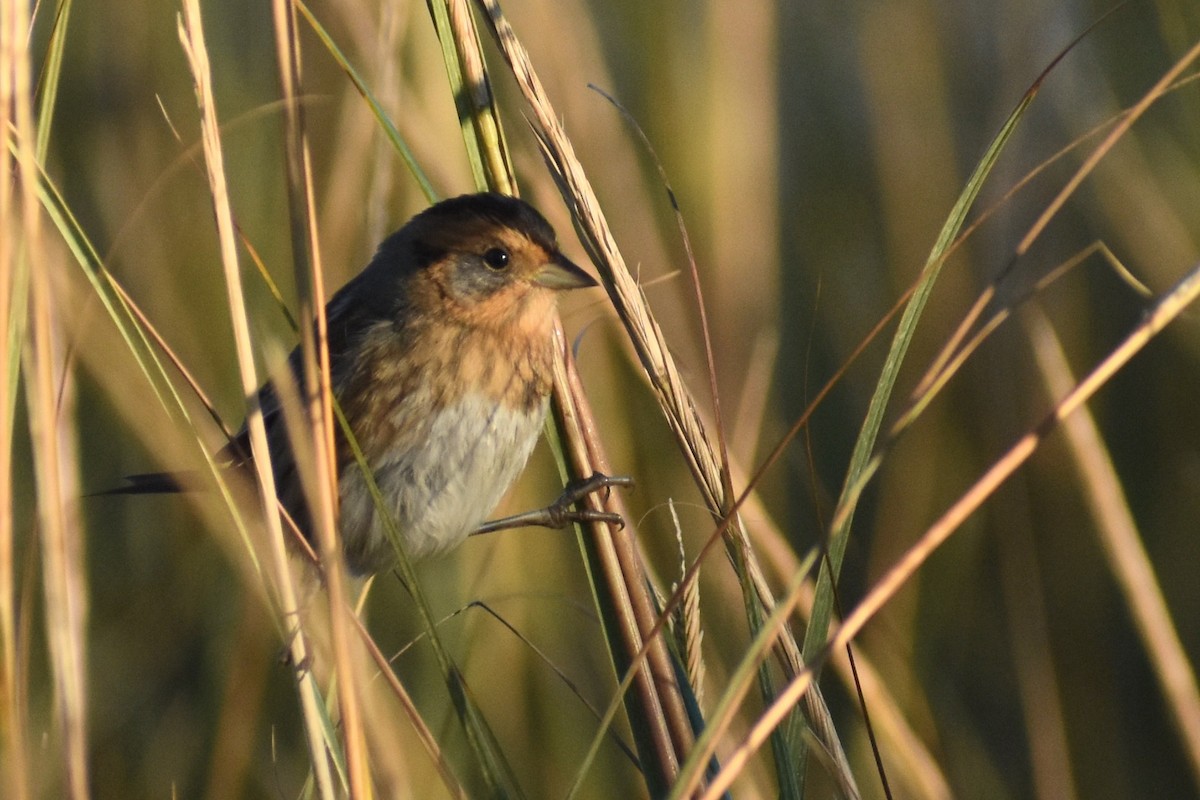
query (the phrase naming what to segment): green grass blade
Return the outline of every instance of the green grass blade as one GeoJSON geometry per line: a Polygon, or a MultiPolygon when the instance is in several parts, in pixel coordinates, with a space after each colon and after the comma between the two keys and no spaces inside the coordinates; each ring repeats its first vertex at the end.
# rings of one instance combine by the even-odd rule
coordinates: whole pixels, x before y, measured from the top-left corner
{"type": "Polygon", "coordinates": [[[48,148],[56,99],[60,82],[67,30],[71,12],[72,0],[62,0],[57,9],[41,80],[35,149],[38,163],[44,164],[48,148]]]}
{"type": "MultiPolygon", "coordinates": [[[[52,128],[54,106],[61,77],[62,60],[72,0],[63,0],[57,11],[48,46],[46,60],[41,79],[35,148],[36,159],[39,166],[44,164],[52,128]]],[[[27,311],[28,263],[26,259],[16,259],[17,268],[12,280],[11,305],[7,311],[9,352],[5,355],[9,387],[18,387],[21,345],[24,341],[27,311]]],[[[13,391],[5,400],[6,430],[10,430],[14,419],[17,392],[13,391]]],[[[7,138],[9,147],[15,150],[15,142],[7,138]]]]}
{"type": "Polygon", "coordinates": [[[363,78],[354,68],[328,32],[303,1],[299,0],[297,7],[330,54],[346,74],[369,107],[389,140],[406,165],[427,200],[432,203],[438,199],[438,194],[406,142],[363,78]]]}
{"type": "Polygon", "coordinates": [[[444,0],[434,0],[428,3],[442,52],[451,94],[455,101],[461,132],[463,137],[475,187],[479,190],[485,189],[489,184],[485,163],[472,119],[472,113],[467,86],[464,80],[450,20],[448,6],[444,0]]]}
{"type": "Polygon", "coordinates": [[[1041,85],[1040,77],[1012,111],[978,163],[946,220],[925,264],[919,284],[905,309],[886,358],[863,424],[855,445],[835,516],[839,522],[830,533],[828,544],[828,559],[822,561],[811,620],[805,636],[803,652],[806,661],[810,661],[824,646],[834,605],[832,586],[840,570],[864,476],[901,366],[947,254],[988,176],[1041,85]]]}

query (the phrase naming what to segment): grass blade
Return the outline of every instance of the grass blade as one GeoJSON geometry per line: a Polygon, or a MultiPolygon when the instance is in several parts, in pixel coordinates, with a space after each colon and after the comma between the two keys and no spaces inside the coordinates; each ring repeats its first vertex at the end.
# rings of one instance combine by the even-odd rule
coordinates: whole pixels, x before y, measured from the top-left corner
{"type": "MultiPolygon", "coordinates": [[[[1093,416],[1086,407],[1063,423],[1066,439],[1081,475],[1089,506],[1103,545],[1101,549],[1122,592],[1166,700],[1166,704],[1192,770],[1195,785],[1200,789],[1200,690],[1188,655],[1182,643],[1125,493],[1093,416]]],[[[1039,369],[1052,396],[1062,396],[1068,392],[1073,380],[1067,360],[1057,336],[1043,315],[1035,313],[1025,319],[1039,369]]]]}
{"type": "Polygon", "coordinates": [[[840,570],[861,487],[870,476],[867,469],[895,382],[923,311],[943,266],[947,252],[954,242],[985,181],[1028,107],[1036,96],[1046,73],[1042,74],[1009,115],[979,161],[958,198],[940,232],[923,269],[921,279],[903,312],[870,401],[865,419],[855,444],[828,540],[827,558],[822,561],[812,615],[804,640],[803,656],[808,663],[824,646],[834,605],[833,587],[840,570]]]}

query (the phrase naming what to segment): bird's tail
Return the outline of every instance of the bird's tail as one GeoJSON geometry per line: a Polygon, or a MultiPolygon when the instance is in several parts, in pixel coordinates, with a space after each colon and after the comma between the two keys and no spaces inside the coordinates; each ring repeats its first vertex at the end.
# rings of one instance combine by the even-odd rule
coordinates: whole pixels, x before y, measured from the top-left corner
{"type": "Polygon", "coordinates": [[[126,485],[89,494],[88,496],[126,495],[131,494],[163,494],[187,492],[196,490],[199,484],[198,474],[191,472],[157,472],[130,475],[123,477],[126,485]]]}

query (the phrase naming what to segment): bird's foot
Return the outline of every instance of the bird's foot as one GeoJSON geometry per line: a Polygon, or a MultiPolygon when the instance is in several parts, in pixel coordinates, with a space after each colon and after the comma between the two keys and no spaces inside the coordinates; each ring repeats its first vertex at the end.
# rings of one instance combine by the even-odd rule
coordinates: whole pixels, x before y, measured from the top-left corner
{"type": "Polygon", "coordinates": [[[618,513],[571,507],[593,492],[604,490],[606,498],[613,487],[633,487],[633,479],[627,476],[612,476],[596,473],[588,478],[573,481],[566,486],[559,498],[547,507],[506,517],[482,524],[472,535],[519,527],[535,526],[559,529],[571,523],[602,522],[624,527],[624,521],[618,513]]]}

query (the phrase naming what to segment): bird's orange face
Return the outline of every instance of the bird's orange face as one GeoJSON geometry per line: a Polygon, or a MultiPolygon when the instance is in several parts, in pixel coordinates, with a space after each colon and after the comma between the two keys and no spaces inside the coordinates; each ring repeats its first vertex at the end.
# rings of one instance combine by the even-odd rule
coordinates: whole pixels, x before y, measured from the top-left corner
{"type": "Polygon", "coordinates": [[[443,250],[440,256],[412,278],[409,289],[414,312],[430,314],[449,324],[455,324],[515,340],[530,336],[543,337],[547,335],[557,290],[593,286],[594,281],[562,255],[553,241],[545,241],[533,232],[486,220],[489,224],[471,226],[448,235],[440,230],[436,235],[443,250]]]}

